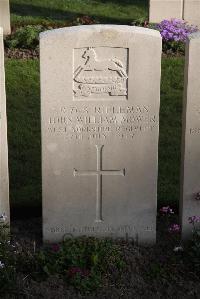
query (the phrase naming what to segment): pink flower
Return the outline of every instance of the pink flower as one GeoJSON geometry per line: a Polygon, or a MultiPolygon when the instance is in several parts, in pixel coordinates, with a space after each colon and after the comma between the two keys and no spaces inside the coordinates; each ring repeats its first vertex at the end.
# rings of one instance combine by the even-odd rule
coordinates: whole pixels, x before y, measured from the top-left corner
{"type": "Polygon", "coordinates": [[[76,275],[77,274],[79,274],[84,277],[89,275],[90,273],[90,271],[86,269],[82,269],[79,267],[74,267],[76,266],[72,267],[71,267],[68,272],[68,275],[72,277],[76,275]]]}
{"type": "Polygon", "coordinates": [[[60,248],[59,244],[52,244],[52,248],[51,246],[52,250],[52,251],[57,252],[61,249],[60,248]]]}
{"type": "Polygon", "coordinates": [[[163,214],[167,214],[165,215],[170,214],[174,214],[173,210],[169,207],[171,206],[165,206],[167,207],[162,207],[160,210],[160,212],[163,214]]]}
{"type": "Polygon", "coordinates": [[[173,224],[169,227],[168,231],[171,233],[175,232],[174,233],[180,232],[180,228],[181,228],[179,224],[173,224]]]}
{"type": "Polygon", "coordinates": [[[77,267],[71,267],[68,272],[69,276],[73,276],[77,274],[78,273],[82,274],[80,273],[82,272],[81,268],[77,267]]]}
{"type": "Polygon", "coordinates": [[[82,269],[82,275],[86,277],[90,275],[90,271],[88,269],[84,269],[83,271],[82,269]]]}

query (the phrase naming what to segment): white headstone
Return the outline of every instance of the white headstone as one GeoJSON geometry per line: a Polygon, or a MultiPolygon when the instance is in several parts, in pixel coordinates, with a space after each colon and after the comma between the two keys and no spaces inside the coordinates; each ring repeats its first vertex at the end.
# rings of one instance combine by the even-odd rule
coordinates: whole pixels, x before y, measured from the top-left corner
{"type": "Polygon", "coordinates": [[[81,236],[79,235],[131,238],[141,243],[154,243],[156,238],[157,167],[159,110],[160,92],[161,52],[161,38],[159,32],[152,30],[136,27],[109,25],[97,25],[93,26],[81,26],[48,31],[40,35],[42,122],[42,160],[43,194],[43,231],[44,241],[56,242],[62,240],[66,236],[81,236]]]}
{"type": "Polygon", "coordinates": [[[199,30],[200,28],[200,0],[184,0],[184,18],[188,23],[199,26],[199,30]]]}
{"type": "MultiPolygon", "coordinates": [[[[149,17],[149,21],[153,23],[157,23],[160,22],[165,19],[169,19],[173,18],[182,19],[183,15],[183,0],[150,0],[149,17]]],[[[191,0],[187,0],[189,1],[191,0]]]]}
{"type": "Polygon", "coordinates": [[[4,35],[6,35],[10,34],[11,30],[10,25],[10,13],[9,0],[0,0],[0,27],[3,27],[4,35]]]}
{"type": "Polygon", "coordinates": [[[184,239],[190,237],[192,233],[192,225],[188,222],[189,217],[196,216],[200,216],[200,203],[198,194],[200,191],[200,58],[199,60],[200,52],[200,33],[196,33],[191,35],[188,41],[186,55],[185,78],[184,106],[183,117],[183,127],[182,150],[182,161],[181,184],[180,212],[182,225],[182,235],[184,239]]]}
{"type": "Polygon", "coordinates": [[[9,221],[9,213],[10,215],[9,206],[9,194],[8,187],[9,183],[8,176],[8,159],[7,136],[7,127],[6,108],[6,104],[5,83],[4,62],[4,58],[3,35],[3,31],[1,27],[0,30],[0,222],[2,218],[2,214],[6,216],[8,221],[9,221]]]}

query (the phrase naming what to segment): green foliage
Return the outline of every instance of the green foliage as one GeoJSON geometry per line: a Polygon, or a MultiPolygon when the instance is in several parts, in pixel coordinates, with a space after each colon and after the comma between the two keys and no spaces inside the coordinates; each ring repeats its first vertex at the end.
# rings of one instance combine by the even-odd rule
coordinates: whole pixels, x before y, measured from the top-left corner
{"type": "Polygon", "coordinates": [[[30,49],[34,49],[38,46],[39,42],[39,35],[44,29],[44,27],[40,25],[35,26],[31,25],[26,25],[28,26],[18,28],[11,36],[7,37],[5,41],[5,45],[9,48],[19,48],[30,49]]]}
{"type": "Polygon", "coordinates": [[[169,42],[163,41],[163,52],[170,55],[184,55],[185,53],[185,43],[180,41],[167,41],[169,42]]]}
{"type": "Polygon", "coordinates": [[[125,266],[120,248],[110,240],[100,240],[93,238],[87,238],[67,239],[61,244],[56,244],[35,251],[35,247],[31,248],[17,243],[10,243],[8,236],[0,226],[0,291],[2,295],[5,292],[17,290],[17,276],[29,277],[30,279],[42,281],[53,275],[60,276],[66,284],[71,285],[83,293],[90,292],[101,286],[104,277],[114,271],[116,275],[120,276],[125,266]]]}
{"type": "Polygon", "coordinates": [[[167,275],[167,270],[162,264],[158,262],[156,263],[157,262],[153,262],[149,265],[147,273],[145,273],[149,279],[160,279],[162,277],[166,277],[167,275]]]}
{"type": "MultiPolygon", "coordinates": [[[[38,47],[39,43],[39,34],[43,31],[50,30],[59,27],[63,27],[65,24],[59,23],[58,24],[52,23],[52,24],[48,21],[42,25],[28,25],[17,28],[11,35],[5,38],[5,46],[12,49],[18,48],[27,49],[34,49],[38,47]]],[[[185,55],[185,45],[183,42],[171,41],[163,41],[163,53],[170,55],[185,55]]],[[[96,18],[96,20],[91,17],[86,15],[87,16],[76,17],[72,22],[65,25],[65,26],[86,25],[90,25],[100,23],[96,18]]],[[[149,24],[144,18],[140,18],[140,19],[133,21],[131,24],[135,26],[147,27],[148,28],[156,29],[155,24],[149,24]]]]}
{"type": "Polygon", "coordinates": [[[5,292],[7,292],[13,290],[15,285],[17,274],[16,275],[15,261],[14,248],[10,243],[9,235],[8,230],[9,229],[7,225],[5,225],[0,222],[0,289],[1,295],[5,292]]]}
{"type": "Polygon", "coordinates": [[[118,275],[125,265],[123,261],[119,246],[115,244],[110,240],[101,240],[93,238],[83,238],[71,239],[66,239],[61,246],[55,244],[45,252],[40,252],[38,255],[38,263],[41,267],[41,270],[48,276],[55,274],[62,275],[63,279],[71,283],[75,288],[85,292],[91,291],[97,288],[101,285],[103,276],[111,271],[115,271],[118,275]]]}
{"type": "Polygon", "coordinates": [[[143,17],[139,17],[141,18],[135,20],[131,22],[131,25],[134,26],[144,27],[147,22],[147,19],[142,16],[143,17]]]}
{"type": "Polygon", "coordinates": [[[193,233],[193,237],[192,239],[191,246],[190,255],[196,260],[197,258],[199,264],[200,262],[200,230],[196,229],[195,229],[193,233]]]}
{"type": "Polygon", "coordinates": [[[194,217],[189,217],[189,223],[191,223],[192,235],[192,240],[189,242],[187,250],[189,254],[188,255],[189,259],[194,271],[197,272],[197,275],[200,275],[200,228],[198,224],[200,221],[200,216],[192,216],[194,217]]]}
{"type": "MultiPolygon", "coordinates": [[[[192,238],[188,240],[190,241],[184,243],[184,248],[182,258],[183,264],[187,265],[187,272],[191,274],[192,272],[196,277],[200,275],[200,215],[197,216],[193,215],[195,216],[191,216],[188,218],[188,222],[191,226],[191,230],[190,232],[192,236],[192,238]]],[[[199,196],[199,192],[197,195],[199,196]]]]}

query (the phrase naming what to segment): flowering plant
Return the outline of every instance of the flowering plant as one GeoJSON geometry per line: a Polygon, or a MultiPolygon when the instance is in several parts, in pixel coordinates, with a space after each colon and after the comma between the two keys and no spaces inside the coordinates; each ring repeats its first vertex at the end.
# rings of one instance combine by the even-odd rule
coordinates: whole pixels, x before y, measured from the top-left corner
{"type": "Polygon", "coordinates": [[[195,262],[196,260],[199,268],[200,249],[200,227],[199,225],[200,221],[200,217],[199,215],[195,216],[197,215],[193,216],[191,216],[188,218],[188,222],[193,226],[192,234],[193,232],[191,243],[192,247],[191,245],[190,255],[193,259],[195,262]]]}
{"type": "Polygon", "coordinates": [[[88,292],[95,289],[101,285],[103,276],[107,273],[111,273],[114,269],[116,273],[120,274],[123,269],[124,269],[125,265],[121,251],[119,246],[114,244],[111,239],[100,239],[80,237],[81,238],[65,238],[63,243],[51,245],[44,250],[39,251],[34,257],[34,261],[36,260],[35,268],[39,267],[43,277],[47,277],[55,274],[59,275],[68,281],[68,283],[74,286],[75,288],[84,292],[88,292]]]}
{"type": "Polygon", "coordinates": [[[157,25],[157,28],[160,32],[163,39],[163,50],[166,52],[178,52],[182,54],[184,53],[184,45],[187,39],[187,38],[190,34],[198,31],[198,27],[190,25],[186,22],[182,20],[178,19],[172,19],[170,20],[164,20],[157,25]]]}
{"type": "Polygon", "coordinates": [[[179,233],[181,228],[179,224],[174,224],[170,225],[170,226],[168,230],[170,233],[179,233]]]}
{"type": "Polygon", "coordinates": [[[163,215],[169,215],[174,214],[172,207],[171,209],[170,206],[164,206],[160,209],[160,213],[163,215]]]}
{"type": "Polygon", "coordinates": [[[9,230],[9,226],[5,223],[7,218],[7,217],[4,213],[0,214],[0,283],[1,297],[3,292],[4,293],[8,292],[11,288],[12,290],[15,283],[17,275],[16,276],[15,259],[15,249],[13,245],[10,240],[9,230]]]}
{"type": "Polygon", "coordinates": [[[192,216],[188,218],[188,222],[191,224],[195,225],[195,223],[199,223],[200,221],[200,216],[192,216]]]}
{"type": "Polygon", "coordinates": [[[198,28],[194,26],[186,24],[188,23],[184,21],[179,19],[172,19],[170,20],[164,20],[160,23],[158,25],[158,30],[159,30],[164,41],[168,41],[185,42],[187,38],[190,34],[195,32],[198,31],[198,28]]]}

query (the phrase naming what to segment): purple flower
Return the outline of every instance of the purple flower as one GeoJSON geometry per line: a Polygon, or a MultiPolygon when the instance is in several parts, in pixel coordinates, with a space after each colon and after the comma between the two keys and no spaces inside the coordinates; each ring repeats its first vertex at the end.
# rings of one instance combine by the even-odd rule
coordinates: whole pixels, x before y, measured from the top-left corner
{"type": "Polygon", "coordinates": [[[164,20],[160,23],[157,26],[158,31],[159,30],[164,41],[168,41],[185,42],[187,38],[190,34],[195,32],[198,31],[198,27],[186,24],[188,23],[184,21],[179,19],[172,19],[170,20],[164,20]]]}
{"type": "Polygon", "coordinates": [[[192,216],[188,218],[188,222],[191,224],[198,223],[200,222],[200,216],[192,216]]]}
{"type": "Polygon", "coordinates": [[[169,207],[171,206],[165,206],[167,207],[163,207],[160,209],[160,213],[168,215],[166,214],[174,214],[173,210],[169,207]]]}
{"type": "Polygon", "coordinates": [[[175,233],[180,232],[180,225],[178,224],[173,224],[169,227],[168,231],[171,233],[175,233]]]}

